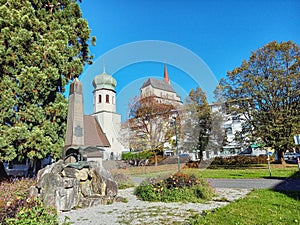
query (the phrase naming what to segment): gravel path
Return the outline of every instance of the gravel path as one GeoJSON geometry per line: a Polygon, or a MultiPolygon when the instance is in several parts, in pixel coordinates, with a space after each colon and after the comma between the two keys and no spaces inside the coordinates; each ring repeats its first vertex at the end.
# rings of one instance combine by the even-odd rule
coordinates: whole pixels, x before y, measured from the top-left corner
{"type": "MultiPolygon", "coordinates": [[[[128,224],[132,225],[143,224],[182,224],[194,213],[201,213],[205,210],[209,210],[225,206],[231,202],[244,197],[253,189],[265,188],[269,188],[277,190],[285,190],[300,191],[300,179],[227,179],[208,179],[209,183],[214,187],[218,196],[211,201],[205,204],[195,203],[175,203],[147,202],[138,200],[134,194],[133,196],[133,188],[129,188],[124,190],[119,190],[119,196],[126,198],[128,201],[127,203],[117,202],[110,205],[102,205],[83,209],[79,209],[68,212],[59,213],[59,218],[60,222],[64,221],[65,216],[71,219],[68,221],[76,225],[107,225],[128,224]]],[[[143,178],[133,177],[133,181],[138,184],[143,180],[143,178]]]]}
{"type": "Polygon", "coordinates": [[[128,224],[132,225],[143,224],[182,224],[194,213],[202,213],[203,211],[225,206],[231,202],[246,196],[252,189],[220,188],[215,189],[218,196],[213,199],[214,200],[204,204],[196,203],[173,203],[151,202],[139,201],[134,194],[133,196],[133,187],[119,191],[119,196],[125,197],[128,201],[127,203],[117,202],[110,205],[102,205],[83,209],[79,209],[68,212],[59,213],[59,219],[61,223],[66,216],[70,218],[69,222],[76,225],[105,225],[128,224]]]}

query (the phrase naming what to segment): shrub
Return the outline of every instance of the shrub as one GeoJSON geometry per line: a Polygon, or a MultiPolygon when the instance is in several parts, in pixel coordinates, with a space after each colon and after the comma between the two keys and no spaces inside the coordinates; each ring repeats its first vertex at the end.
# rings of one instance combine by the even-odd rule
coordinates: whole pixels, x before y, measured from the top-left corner
{"type": "Polygon", "coordinates": [[[36,199],[30,198],[28,196],[30,186],[33,186],[35,184],[35,180],[31,179],[17,179],[5,182],[1,182],[0,187],[0,224],[4,225],[7,224],[31,224],[35,225],[42,224],[58,224],[57,216],[55,211],[53,209],[43,206],[43,204],[36,199]]]}
{"type": "Polygon", "coordinates": [[[152,152],[148,150],[147,151],[137,152],[130,152],[122,153],[122,160],[134,160],[143,159],[147,159],[153,155],[153,152],[152,152]]]}
{"type": "Polygon", "coordinates": [[[203,200],[210,200],[214,194],[212,189],[205,180],[196,178],[194,175],[190,175],[182,173],[177,173],[167,178],[159,181],[153,180],[149,182],[145,181],[135,188],[134,194],[142,200],[147,201],[152,201],[175,202],[203,202],[203,200]]]}
{"type": "Polygon", "coordinates": [[[41,202],[36,199],[27,199],[25,204],[20,208],[19,209],[15,217],[13,218],[8,218],[4,221],[8,224],[13,225],[25,225],[29,224],[34,225],[54,225],[58,224],[58,220],[57,215],[55,209],[47,207],[44,206],[41,202]]]}
{"type": "Polygon", "coordinates": [[[222,166],[237,166],[241,167],[243,166],[247,166],[251,164],[266,164],[267,162],[267,156],[231,156],[229,157],[215,157],[211,164],[211,168],[213,166],[221,165],[222,166]]]}
{"type": "Polygon", "coordinates": [[[17,213],[19,210],[19,208],[23,207],[26,202],[26,201],[30,186],[34,185],[35,181],[32,179],[16,179],[9,181],[1,182],[0,187],[0,224],[2,223],[4,224],[6,218],[14,218],[17,213]]]}

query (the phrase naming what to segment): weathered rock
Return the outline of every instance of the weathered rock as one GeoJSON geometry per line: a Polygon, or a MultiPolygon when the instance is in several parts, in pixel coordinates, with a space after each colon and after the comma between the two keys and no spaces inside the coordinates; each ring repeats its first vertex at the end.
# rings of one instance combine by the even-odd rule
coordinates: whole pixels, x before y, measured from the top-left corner
{"type": "Polygon", "coordinates": [[[91,186],[91,182],[92,181],[88,180],[84,182],[80,182],[80,185],[81,193],[83,196],[84,197],[92,196],[93,194],[93,192],[91,186]]]}
{"type": "Polygon", "coordinates": [[[96,174],[100,174],[101,178],[103,179],[105,184],[106,184],[106,188],[105,195],[109,196],[113,196],[113,197],[117,196],[118,192],[118,185],[116,181],[114,179],[110,172],[103,168],[99,163],[95,162],[91,162],[91,165],[96,174]]]}
{"type": "Polygon", "coordinates": [[[53,206],[60,211],[68,211],[77,207],[86,207],[113,202],[118,192],[118,186],[109,172],[103,168],[101,164],[96,162],[87,162],[75,164],[64,164],[62,160],[50,165],[39,171],[37,178],[37,185],[29,192],[34,196],[39,196],[44,201],[46,205],[53,206]]]}
{"type": "Polygon", "coordinates": [[[117,183],[113,180],[111,179],[107,179],[105,183],[106,185],[106,190],[105,195],[108,196],[113,196],[113,197],[117,196],[118,192],[118,187],[117,183]]]}
{"type": "Polygon", "coordinates": [[[33,197],[38,196],[38,190],[35,186],[31,186],[29,190],[29,197],[33,197]]]}
{"type": "Polygon", "coordinates": [[[88,178],[89,169],[87,168],[77,169],[70,167],[65,167],[62,172],[62,175],[65,177],[75,178],[79,181],[86,181],[88,178]]]}
{"type": "Polygon", "coordinates": [[[99,173],[93,168],[90,171],[89,175],[91,178],[91,184],[92,190],[94,194],[99,194],[100,196],[104,196],[105,194],[106,189],[106,185],[103,179],[99,173]]]}
{"type": "Polygon", "coordinates": [[[48,173],[44,173],[44,174],[37,183],[37,187],[38,187],[41,198],[43,199],[46,205],[56,207],[57,205],[57,189],[60,187],[64,188],[64,181],[62,177],[58,174],[48,173]]]}
{"type": "Polygon", "coordinates": [[[63,188],[61,187],[56,190],[56,198],[57,196],[56,208],[60,211],[68,211],[75,207],[78,203],[80,199],[79,198],[80,190],[78,181],[74,178],[73,178],[76,182],[73,182],[74,186],[70,188],[63,188]]]}
{"type": "Polygon", "coordinates": [[[60,160],[56,163],[50,165],[54,165],[53,166],[51,170],[52,173],[61,173],[63,169],[64,165],[64,164],[63,160],[60,160]]]}

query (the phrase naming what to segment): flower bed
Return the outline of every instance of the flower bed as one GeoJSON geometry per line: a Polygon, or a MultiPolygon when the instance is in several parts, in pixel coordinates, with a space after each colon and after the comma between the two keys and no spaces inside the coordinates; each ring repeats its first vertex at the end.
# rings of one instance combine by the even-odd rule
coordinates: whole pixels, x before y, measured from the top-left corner
{"type": "Polygon", "coordinates": [[[214,194],[213,189],[208,184],[205,180],[197,178],[193,175],[189,175],[184,173],[177,173],[172,175],[165,179],[159,181],[155,179],[149,181],[145,181],[135,188],[134,194],[142,200],[147,201],[177,202],[203,202],[212,198],[214,194]]]}

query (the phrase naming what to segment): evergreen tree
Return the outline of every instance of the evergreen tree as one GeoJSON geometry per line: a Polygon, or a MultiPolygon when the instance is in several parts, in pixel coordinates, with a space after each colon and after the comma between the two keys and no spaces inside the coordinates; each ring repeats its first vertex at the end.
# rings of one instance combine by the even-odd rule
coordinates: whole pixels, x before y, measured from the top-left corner
{"type": "Polygon", "coordinates": [[[229,111],[234,113],[243,114],[245,121],[242,132],[245,139],[252,143],[259,142],[273,148],[278,151],[280,161],[284,163],[283,157],[284,151],[293,146],[293,136],[300,133],[300,116],[299,112],[300,88],[300,47],[291,41],[279,43],[274,41],[252,53],[248,61],[243,61],[242,65],[229,72],[226,79],[222,79],[216,91],[219,99],[223,99],[227,103],[229,111]]]}
{"type": "MultiPolygon", "coordinates": [[[[80,75],[86,63],[90,64],[92,58],[89,53],[90,32],[87,21],[83,18],[78,2],[74,0],[0,0],[0,104],[0,161],[7,160],[38,157],[40,159],[50,153],[58,157],[64,144],[67,110],[67,101],[63,94],[65,90],[65,85],[72,79],[80,75]]],[[[96,41],[92,37],[92,42],[96,41]]]]}

